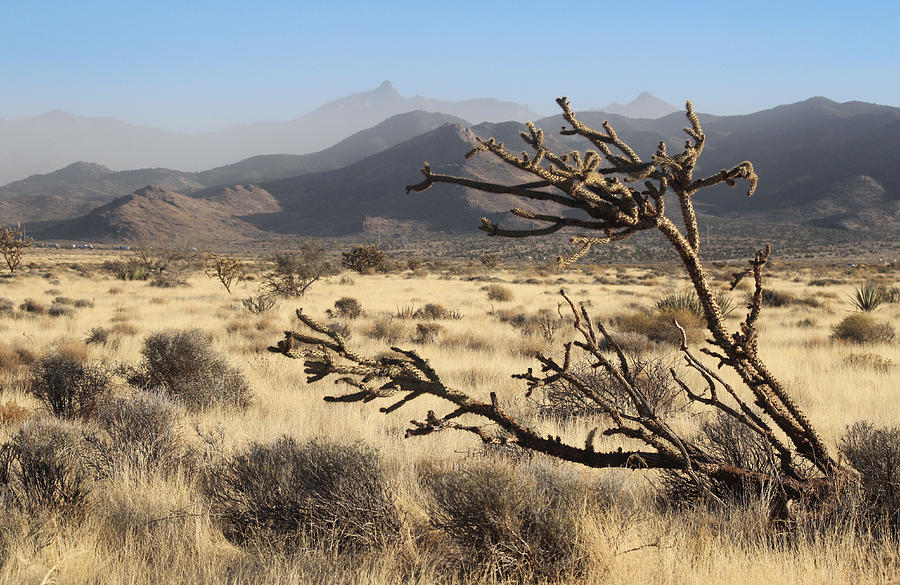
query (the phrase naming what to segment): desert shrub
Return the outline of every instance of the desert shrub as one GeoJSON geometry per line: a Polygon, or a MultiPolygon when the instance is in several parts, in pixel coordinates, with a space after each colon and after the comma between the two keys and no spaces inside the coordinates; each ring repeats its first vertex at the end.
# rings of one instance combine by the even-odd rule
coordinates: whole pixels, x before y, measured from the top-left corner
{"type": "Polygon", "coordinates": [[[499,302],[510,302],[513,298],[513,292],[507,287],[497,284],[492,284],[487,287],[487,296],[488,300],[499,302]]]}
{"type": "Polygon", "coordinates": [[[4,297],[0,297],[0,317],[12,315],[13,311],[14,313],[15,306],[12,300],[8,298],[4,297]]]}
{"type": "Polygon", "coordinates": [[[862,503],[860,509],[865,518],[876,526],[885,525],[893,530],[900,528],[900,427],[877,427],[869,422],[858,422],[847,428],[838,443],[839,451],[861,475],[860,487],[862,503]]]}
{"type": "Polygon", "coordinates": [[[245,408],[251,403],[252,393],[246,380],[239,370],[229,365],[226,359],[212,348],[212,339],[199,329],[188,330],[170,330],[154,333],[145,339],[141,352],[144,359],[142,366],[145,385],[151,388],[157,388],[193,410],[214,406],[245,408]]]}
{"type": "Polygon", "coordinates": [[[427,507],[432,525],[446,533],[457,547],[456,554],[464,573],[487,572],[495,577],[525,581],[554,579],[576,575],[584,568],[586,556],[579,533],[579,513],[589,497],[582,484],[546,469],[519,468],[505,461],[491,458],[479,461],[470,461],[456,468],[432,468],[421,471],[420,480],[430,497],[427,507]]]}
{"type": "Polygon", "coordinates": [[[149,282],[149,286],[159,288],[172,288],[184,286],[188,286],[190,273],[186,270],[174,270],[170,269],[166,271],[155,273],[153,277],[149,282]]]}
{"type": "Polygon", "coordinates": [[[64,305],[73,306],[75,301],[68,297],[58,296],[54,298],[52,305],[64,305]]]}
{"type": "Polygon", "coordinates": [[[831,278],[816,278],[818,279],[813,279],[808,282],[808,286],[813,286],[822,287],[826,286],[843,284],[845,282],[843,280],[831,278]]]}
{"type": "Polygon", "coordinates": [[[346,268],[362,274],[383,270],[386,256],[384,251],[373,245],[357,245],[347,252],[342,253],[342,257],[341,264],[346,268]]]}
{"type": "Polygon", "coordinates": [[[327,260],[326,251],[323,247],[311,244],[304,244],[295,252],[282,252],[275,255],[273,259],[274,265],[272,272],[265,274],[260,288],[266,295],[289,298],[302,296],[316,282],[323,277],[333,272],[331,266],[327,260]]]}
{"type": "Polygon", "coordinates": [[[334,305],[334,309],[329,309],[327,313],[329,317],[343,318],[348,319],[355,319],[361,316],[363,312],[361,303],[357,299],[350,297],[344,297],[335,301],[334,305]]]}
{"type": "Polygon", "coordinates": [[[615,320],[617,327],[623,331],[637,333],[652,341],[672,345],[679,345],[682,340],[681,334],[672,321],[676,320],[685,330],[689,342],[696,343],[701,339],[705,323],[702,318],[690,311],[683,310],[681,311],[639,311],[619,317],[615,320]]]}
{"type": "MultiPolygon", "coordinates": [[[[686,311],[693,313],[699,317],[703,317],[703,309],[699,299],[694,291],[678,293],[671,293],[658,299],[655,304],[657,310],[664,313],[686,311]]],[[[732,297],[726,293],[721,291],[716,293],[715,297],[723,316],[728,316],[736,309],[736,305],[732,297]]]]}
{"type": "Polygon", "coordinates": [[[362,550],[382,545],[396,535],[400,525],[379,455],[374,449],[360,444],[342,444],[319,439],[304,444],[284,435],[270,444],[255,443],[210,469],[205,475],[205,489],[214,510],[222,519],[226,536],[238,542],[257,537],[270,541],[282,539],[289,543],[306,542],[329,545],[341,550],[362,550]]]}
{"type": "Polygon", "coordinates": [[[406,327],[400,322],[394,319],[387,317],[378,317],[372,321],[364,331],[364,335],[370,338],[384,341],[391,344],[396,342],[406,334],[406,327]]]}
{"type": "Polygon", "coordinates": [[[111,374],[107,367],[100,365],[88,365],[69,356],[59,353],[53,353],[37,361],[30,366],[30,378],[29,393],[36,397],[49,412],[56,416],[70,419],[77,416],[88,417],[94,414],[99,404],[109,393],[111,386],[111,374]]]}
{"type": "Polygon", "coordinates": [[[858,311],[869,312],[876,310],[879,306],[885,302],[883,290],[884,291],[883,287],[872,281],[867,281],[860,286],[856,288],[854,295],[850,299],[852,304],[858,311]]]}
{"type": "Polygon", "coordinates": [[[426,344],[435,342],[438,336],[443,332],[444,328],[442,325],[432,322],[427,323],[417,323],[415,334],[413,341],[420,344],[426,344]]]}
{"type": "Polygon", "coordinates": [[[871,343],[891,343],[896,335],[893,328],[889,323],[879,322],[866,313],[856,313],[847,316],[839,323],[833,327],[832,338],[837,340],[860,344],[871,343]]]}
{"type": "Polygon", "coordinates": [[[83,438],[83,430],[70,422],[48,417],[37,417],[26,421],[8,443],[0,447],[0,492],[6,492],[6,500],[31,513],[46,509],[62,511],[76,516],[82,509],[90,490],[90,475],[88,467],[89,450],[83,438]]]}
{"type": "Polygon", "coordinates": [[[19,309],[25,312],[35,314],[44,314],[46,311],[46,306],[39,302],[29,298],[24,300],[23,304],[20,304],[19,309]]]}
{"type": "Polygon", "coordinates": [[[842,363],[846,366],[856,368],[862,368],[871,369],[880,373],[885,373],[891,370],[895,364],[891,359],[872,353],[852,353],[843,358],[842,363]]]}
{"type": "Polygon", "coordinates": [[[64,305],[54,304],[48,309],[47,314],[54,317],[72,317],[76,312],[75,308],[69,305],[64,305]]]}
{"type": "Polygon", "coordinates": [[[479,257],[479,260],[483,266],[491,269],[495,268],[499,265],[500,259],[497,254],[487,253],[483,254],[479,257]]]}
{"type": "Polygon", "coordinates": [[[94,303],[93,300],[83,299],[78,299],[74,301],[73,306],[76,308],[88,308],[93,307],[94,303]]]}
{"type": "Polygon", "coordinates": [[[123,466],[139,469],[143,468],[166,467],[176,464],[186,450],[179,425],[181,414],[177,405],[162,394],[148,392],[131,395],[119,395],[104,401],[98,410],[97,421],[109,440],[96,441],[106,471],[123,466]]]}
{"type": "Polygon", "coordinates": [[[16,425],[22,422],[30,416],[31,412],[30,410],[12,401],[7,401],[7,402],[0,404],[0,427],[14,425],[16,425]]]}
{"type": "Polygon", "coordinates": [[[90,331],[84,341],[85,344],[106,344],[109,338],[110,332],[107,328],[101,327],[93,327],[90,331]]]}
{"type": "Polygon", "coordinates": [[[274,295],[261,294],[242,299],[241,303],[246,310],[253,314],[259,314],[271,310],[277,306],[278,300],[274,295]]]}
{"type": "Polygon", "coordinates": [[[786,292],[773,290],[774,289],[762,289],[762,302],[763,306],[774,307],[780,307],[787,306],[795,302],[796,298],[791,294],[786,292]]]}
{"type": "Polygon", "coordinates": [[[896,286],[890,287],[884,286],[886,287],[882,287],[882,293],[883,299],[885,303],[900,303],[900,287],[896,286]]]}
{"type": "MultiPolygon", "coordinates": [[[[663,419],[686,408],[687,404],[682,392],[673,379],[670,370],[675,364],[660,357],[633,354],[629,366],[634,375],[636,389],[640,391],[655,415],[663,419]]],[[[543,416],[564,420],[586,416],[603,417],[606,413],[596,402],[590,399],[574,384],[564,379],[542,388],[540,396],[533,397],[539,413],[543,416]]],[[[580,382],[584,384],[604,402],[613,404],[628,410],[629,399],[624,389],[610,373],[601,367],[594,367],[586,362],[572,365],[571,373],[580,382]]]]}
{"type": "MultiPolygon", "coordinates": [[[[706,452],[727,464],[739,468],[778,476],[777,461],[766,441],[758,434],[737,420],[717,412],[714,417],[701,421],[695,442],[706,452]]],[[[663,473],[659,502],[665,507],[690,505],[703,502],[708,505],[745,505],[771,494],[760,492],[759,488],[749,482],[732,484],[717,481],[705,476],[690,475],[678,470],[663,473]]]]}
{"type": "Polygon", "coordinates": [[[352,335],[352,331],[349,324],[339,321],[333,321],[326,324],[326,327],[331,331],[340,335],[345,340],[349,340],[352,335]]]}
{"type": "Polygon", "coordinates": [[[133,281],[131,280],[142,281],[147,280],[150,276],[150,271],[140,261],[132,259],[128,261],[110,261],[104,262],[101,266],[102,269],[107,271],[113,275],[117,280],[133,281]]]}
{"type": "Polygon", "coordinates": [[[462,315],[458,310],[452,309],[448,309],[442,305],[435,303],[428,303],[414,312],[413,317],[417,319],[434,320],[451,319],[456,320],[461,319],[462,315]]]}

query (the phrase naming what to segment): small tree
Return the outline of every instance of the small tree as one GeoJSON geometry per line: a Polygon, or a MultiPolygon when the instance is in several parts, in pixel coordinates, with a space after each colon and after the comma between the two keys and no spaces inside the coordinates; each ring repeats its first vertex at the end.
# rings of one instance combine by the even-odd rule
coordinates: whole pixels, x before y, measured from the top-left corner
{"type": "Polygon", "coordinates": [[[210,278],[217,278],[223,285],[228,293],[231,293],[231,286],[234,281],[239,280],[243,277],[245,270],[243,262],[236,258],[223,257],[213,253],[208,253],[205,258],[206,264],[206,275],[210,278]]]}
{"type": "Polygon", "coordinates": [[[182,264],[193,257],[197,249],[190,248],[185,244],[162,238],[153,239],[145,238],[132,242],[131,247],[138,259],[146,268],[149,272],[158,274],[182,264]]]}
{"type": "Polygon", "coordinates": [[[374,245],[358,245],[353,247],[349,252],[342,253],[342,264],[344,267],[362,274],[373,271],[382,269],[385,261],[385,252],[374,245]]]}
{"type": "Polygon", "coordinates": [[[551,234],[566,228],[579,228],[595,234],[571,237],[578,251],[558,263],[564,268],[588,253],[592,247],[623,240],[642,230],[658,230],[677,252],[694,287],[710,337],[701,351],[737,374],[742,384],[732,385],[688,349],[686,336],[677,321],[672,326],[681,329],[684,366],[694,371],[705,385],[695,390],[674,368],[670,373],[688,401],[714,411],[758,440],[760,454],[752,459],[765,465],[738,463],[724,456],[711,437],[691,436],[667,421],[666,415],[643,389],[637,372],[618,343],[601,324],[592,322],[587,309],[561,293],[571,312],[578,338],[564,344],[560,358],[538,353],[539,372],[530,369],[513,377],[523,380],[529,393],[563,381],[594,403],[601,413],[598,426],[579,443],[566,442],[514,417],[501,406],[493,393],[487,403],[447,386],[434,369],[415,352],[392,347],[394,354],[370,359],[347,348],[346,341],[298,309],[299,321],[315,334],[289,332],[274,350],[291,357],[303,357],[310,383],[334,374],[357,391],[325,400],[345,402],[364,401],[400,395],[394,404],[381,409],[389,413],[425,394],[439,397],[452,405],[443,417],[431,411],[407,430],[407,436],[425,435],[451,428],[472,433],[488,444],[509,444],[594,468],[629,467],[661,470],[679,474],[698,491],[716,499],[716,494],[745,490],[774,493],[773,513],[790,512],[789,501],[838,503],[836,495],[851,474],[830,453],[818,431],[758,354],[758,325],[763,299],[763,270],[771,253],[768,245],[751,260],[747,269],[734,274],[732,289],[745,277],[751,277],[755,284],[745,318],[737,330],[730,330],[701,260],[701,239],[692,198],[702,188],[743,179],[749,183],[748,195],[754,194],[758,178],[750,161],[699,179],[692,176],[707,139],[691,103],[687,102],[688,138],[681,153],[669,154],[663,142],[646,162],[606,123],[597,131],[579,121],[566,98],[556,100],[568,125],[561,134],[585,137],[597,150],[561,154],[546,150],[543,132],[530,123],[521,137],[534,153],[515,155],[494,139],[480,140],[467,157],[488,153],[532,178],[518,184],[506,185],[434,173],[426,162],[421,183],[407,187],[407,191],[425,191],[437,182],[558,205],[558,214],[537,213],[516,207],[511,213],[540,225],[523,229],[505,229],[483,218],[481,229],[491,236],[518,238],[551,234]],[[630,440],[631,446],[608,451],[594,449],[597,434],[630,440]],[[604,372],[610,387],[596,388],[594,376],[584,376],[576,366],[585,362],[604,372]],[[666,202],[677,201],[684,231],[666,215],[666,202]],[[492,424],[466,421],[463,414],[492,424]]]}
{"type": "Polygon", "coordinates": [[[27,236],[24,229],[19,223],[15,227],[7,225],[0,228],[0,249],[9,268],[10,272],[14,272],[21,262],[21,256],[24,249],[32,246],[33,242],[33,238],[27,236]]]}
{"type": "Polygon", "coordinates": [[[264,294],[285,297],[300,297],[319,279],[331,272],[331,266],[327,260],[326,251],[322,246],[310,243],[302,244],[298,252],[286,253],[278,253],[273,259],[275,266],[272,272],[264,276],[262,290],[264,294]]]}

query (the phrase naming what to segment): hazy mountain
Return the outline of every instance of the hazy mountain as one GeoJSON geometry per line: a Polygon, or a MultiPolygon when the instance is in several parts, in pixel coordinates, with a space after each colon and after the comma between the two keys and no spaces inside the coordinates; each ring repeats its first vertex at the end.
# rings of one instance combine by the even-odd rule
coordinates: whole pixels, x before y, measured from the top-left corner
{"type": "Polygon", "coordinates": [[[648,92],[641,92],[634,100],[627,104],[622,104],[615,102],[595,110],[613,114],[615,114],[631,118],[646,119],[657,119],[680,110],[670,104],[659,99],[648,92]]]}
{"type": "Polygon", "coordinates": [[[261,122],[229,127],[215,132],[187,134],[131,125],[111,118],[88,118],[57,111],[26,119],[0,120],[0,184],[67,166],[76,161],[91,161],[115,169],[153,168],[160,167],[196,171],[207,169],[261,154],[306,154],[328,147],[358,131],[374,126],[392,116],[415,110],[437,111],[476,122],[532,119],[538,117],[527,108],[518,104],[490,99],[447,101],[419,97],[403,98],[388,81],[375,89],[334,100],[299,118],[288,121],[261,122]]]}
{"type": "Polygon", "coordinates": [[[21,212],[8,216],[23,221],[41,219],[42,200],[33,200],[35,209],[24,209],[28,204],[27,196],[44,195],[95,201],[97,205],[132,192],[150,184],[156,184],[167,189],[185,194],[222,185],[255,183],[300,175],[304,173],[339,168],[449,122],[466,124],[464,120],[445,114],[414,111],[394,116],[373,127],[356,133],[328,149],[306,155],[264,155],[252,157],[233,164],[195,173],[164,169],[145,169],[115,172],[104,166],[92,163],[78,162],[48,174],[36,175],[0,187],[0,200],[14,199],[20,202],[18,207],[7,207],[11,213],[18,208],[21,212]]]}
{"type": "MultiPolygon", "coordinates": [[[[406,224],[412,229],[451,231],[468,231],[477,227],[482,216],[499,217],[513,205],[538,210],[547,209],[544,205],[533,206],[503,195],[486,196],[479,192],[448,185],[437,185],[425,193],[404,195],[404,185],[421,182],[420,167],[427,160],[435,172],[443,172],[486,180],[514,181],[527,179],[526,175],[498,163],[487,155],[466,160],[463,155],[474,146],[479,126],[471,129],[455,124],[446,125],[341,169],[261,184],[263,188],[279,201],[281,211],[250,216],[245,219],[265,231],[322,235],[341,235],[363,231],[367,221],[375,218],[406,224]]],[[[512,135],[520,130],[518,122],[490,126],[496,135],[512,135]]]]}
{"type": "MultiPolygon", "coordinates": [[[[820,97],[743,116],[700,116],[709,139],[695,176],[707,176],[745,160],[752,160],[761,178],[756,196],[746,199],[742,185],[734,189],[722,186],[697,195],[698,211],[712,215],[762,219],[768,222],[857,230],[876,230],[894,234],[900,231],[900,167],[895,163],[900,149],[900,109],[857,102],[840,104],[820,97]]],[[[533,179],[483,154],[466,161],[464,155],[476,142],[476,137],[495,137],[516,153],[522,149],[519,122],[487,123],[471,127],[458,123],[441,126],[343,167],[260,183],[260,188],[271,198],[261,210],[236,211],[232,201],[227,217],[253,226],[253,233],[336,235],[356,233],[374,225],[454,232],[475,230],[482,215],[508,225],[514,220],[506,212],[512,207],[530,207],[517,198],[482,193],[448,185],[437,185],[426,193],[405,195],[403,186],[421,181],[420,165],[427,160],[435,171],[489,181],[508,183],[533,179]]],[[[683,141],[684,114],[671,114],[658,119],[631,119],[616,115],[589,111],[579,115],[585,123],[598,127],[606,118],[645,160],[654,152],[660,139],[670,144],[670,151],[678,151],[683,141]]],[[[557,151],[588,148],[586,141],[557,134],[563,121],[558,115],[536,122],[545,129],[547,147],[557,151]]],[[[195,197],[214,199],[219,190],[196,192],[195,197]]],[[[93,167],[81,171],[96,174],[103,172],[93,167]]],[[[552,208],[531,204],[536,212],[552,208]]],[[[199,206],[192,213],[204,213],[199,206]]]]}
{"type": "Polygon", "coordinates": [[[197,243],[219,240],[236,241],[266,237],[257,229],[239,218],[243,215],[278,211],[278,204],[268,193],[257,187],[239,187],[224,189],[208,198],[198,199],[171,191],[157,185],[151,185],[95,209],[83,216],[57,223],[31,232],[37,238],[76,240],[99,242],[115,242],[166,237],[176,237],[180,240],[197,243]]]}

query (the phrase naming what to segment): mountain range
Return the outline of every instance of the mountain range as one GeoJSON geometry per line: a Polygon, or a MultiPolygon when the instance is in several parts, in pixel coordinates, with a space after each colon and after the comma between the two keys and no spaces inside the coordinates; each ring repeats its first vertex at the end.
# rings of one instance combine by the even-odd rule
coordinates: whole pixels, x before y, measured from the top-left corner
{"type": "Polygon", "coordinates": [[[474,122],[535,119],[539,116],[523,105],[488,98],[453,101],[420,97],[402,97],[389,81],[370,91],[353,94],[330,102],[299,118],[280,122],[259,122],[234,126],[213,132],[187,134],[127,124],[112,118],[86,118],[58,110],[28,119],[0,120],[0,184],[51,171],[81,160],[88,160],[116,169],[165,167],[191,171],[198,171],[263,154],[308,154],[328,147],[358,131],[374,126],[394,115],[417,110],[442,113],[474,122]]]}
{"type": "MultiPolygon", "coordinates": [[[[519,151],[521,123],[513,122],[471,124],[457,116],[418,111],[393,116],[328,148],[305,155],[264,155],[200,172],[151,169],[115,172],[94,163],[77,163],[48,174],[29,177],[0,188],[0,217],[29,222],[30,232],[37,237],[105,242],[176,233],[187,239],[262,239],[279,234],[340,236],[386,226],[405,231],[467,232],[474,229],[482,215],[509,225],[509,207],[528,207],[511,196],[490,195],[449,185],[437,185],[426,193],[404,195],[404,186],[421,180],[420,167],[427,160],[435,171],[497,182],[524,181],[528,177],[484,154],[467,160],[463,157],[479,137],[493,137],[519,151]]],[[[839,103],[823,98],[811,99],[742,116],[699,115],[709,139],[695,176],[706,176],[745,160],[753,161],[761,180],[756,196],[748,200],[741,191],[720,186],[696,195],[699,212],[717,216],[884,234],[895,239],[900,233],[900,116],[898,108],[858,102],[839,103]]],[[[671,113],[658,118],[633,118],[608,112],[584,111],[578,115],[584,123],[598,128],[606,120],[645,159],[664,141],[675,151],[683,141],[684,114],[671,113]]],[[[588,147],[580,138],[560,135],[561,115],[535,120],[546,132],[546,145],[552,150],[564,152],[588,147]]],[[[533,203],[533,211],[549,210],[533,203]]]]}

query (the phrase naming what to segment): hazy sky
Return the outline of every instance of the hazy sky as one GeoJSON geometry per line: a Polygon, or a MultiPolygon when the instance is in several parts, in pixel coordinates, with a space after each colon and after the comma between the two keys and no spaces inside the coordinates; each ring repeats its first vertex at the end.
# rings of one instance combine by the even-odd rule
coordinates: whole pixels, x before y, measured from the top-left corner
{"type": "Polygon", "coordinates": [[[296,118],[331,99],[373,88],[389,79],[403,96],[421,95],[447,99],[490,97],[524,103],[540,113],[555,113],[554,97],[568,95],[577,108],[597,107],[613,101],[628,102],[644,89],[677,106],[689,97],[703,113],[745,113],[822,94],[838,101],[857,100],[900,106],[900,3],[893,1],[748,2],[626,1],[556,3],[523,1],[365,2],[186,1],[170,2],[0,0],[0,118],[30,117],[56,108],[87,116],[112,116],[130,122],[193,132],[242,122],[296,118]]]}

